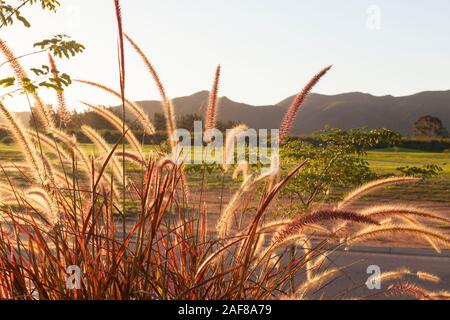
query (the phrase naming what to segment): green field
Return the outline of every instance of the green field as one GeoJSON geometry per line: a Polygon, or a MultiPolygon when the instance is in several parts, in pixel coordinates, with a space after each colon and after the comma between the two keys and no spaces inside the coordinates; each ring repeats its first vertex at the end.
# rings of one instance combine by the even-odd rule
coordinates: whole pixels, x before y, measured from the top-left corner
{"type": "Polygon", "coordinates": [[[396,149],[387,149],[380,151],[370,151],[366,159],[369,161],[371,167],[376,173],[383,174],[388,174],[396,171],[397,168],[407,166],[421,166],[430,164],[434,164],[438,165],[444,169],[443,174],[450,174],[450,153],[441,153],[421,152],[416,150],[404,149],[396,149]]]}
{"type": "Polygon", "coordinates": [[[427,179],[415,185],[406,185],[378,192],[377,197],[381,197],[394,200],[414,200],[427,201],[446,202],[450,203],[450,153],[443,153],[421,152],[416,150],[402,149],[386,149],[381,151],[372,151],[368,153],[367,159],[371,168],[375,173],[384,175],[396,173],[396,169],[400,167],[410,166],[411,167],[415,166],[420,167],[430,164],[434,164],[443,168],[443,172],[438,177],[427,179]]]}
{"type": "MultiPolygon", "coordinates": [[[[436,153],[405,149],[393,149],[395,148],[369,152],[366,159],[369,163],[372,170],[376,173],[382,175],[398,174],[397,168],[407,166],[415,166],[420,167],[429,164],[436,164],[443,168],[443,172],[438,177],[427,179],[415,185],[406,185],[387,189],[376,194],[370,199],[403,200],[410,200],[429,201],[450,203],[450,153],[436,153]]],[[[16,163],[22,160],[22,156],[18,147],[14,145],[6,145],[0,144],[0,164],[7,164],[16,163]]],[[[221,185],[221,177],[219,173],[212,173],[206,180],[207,184],[212,187],[221,185]]],[[[200,173],[190,175],[191,182],[195,184],[200,184],[202,179],[200,173]]],[[[93,145],[83,145],[83,147],[90,152],[95,152],[93,145]]],[[[145,151],[155,150],[158,147],[150,146],[146,146],[145,151]]],[[[226,179],[227,183],[231,180],[226,179]]]]}

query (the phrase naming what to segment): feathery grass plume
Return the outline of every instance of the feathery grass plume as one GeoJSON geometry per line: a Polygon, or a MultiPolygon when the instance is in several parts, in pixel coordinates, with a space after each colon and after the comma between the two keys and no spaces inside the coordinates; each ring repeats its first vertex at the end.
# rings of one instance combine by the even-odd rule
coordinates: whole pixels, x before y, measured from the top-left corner
{"type": "Polygon", "coordinates": [[[45,171],[43,163],[41,159],[38,155],[34,146],[30,143],[31,139],[16,119],[12,113],[8,111],[6,107],[0,101],[0,112],[3,116],[6,121],[6,125],[9,131],[24,155],[26,160],[33,168],[35,178],[42,183],[46,182],[45,181],[45,171]]]}
{"type": "MultiPolygon", "coordinates": [[[[255,262],[255,266],[270,252],[275,248],[266,248],[265,252],[263,250],[266,243],[266,235],[273,233],[274,229],[278,228],[283,225],[289,222],[288,218],[280,220],[273,221],[266,223],[259,228],[256,233],[260,238],[257,246],[255,247],[254,254],[257,258],[255,262]]],[[[236,234],[238,236],[244,236],[248,230],[243,230],[236,234]]],[[[301,239],[306,241],[306,238],[301,239]]]]}
{"type": "Polygon", "coordinates": [[[37,213],[44,222],[49,225],[53,225],[57,223],[58,219],[57,206],[47,191],[41,188],[32,188],[24,191],[14,190],[14,195],[6,198],[1,199],[1,205],[10,205],[22,207],[26,207],[30,208],[37,213]]]}
{"type": "MultiPolygon", "coordinates": [[[[60,124],[66,127],[70,122],[71,120],[71,115],[67,107],[66,101],[63,90],[56,90],[57,101],[57,105],[56,112],[59,118],[60,124]]],[[[51,54],[49,52],[48,56],[50,68],[52,74],[54,78],[58,78],[59,74],[56,64],[51,54]]]]}
{"type": "Polygon", "coordinates": [[[309,224],[304,227],[305,228],[305,232],[309,232],[309,233],[313,232],[314,235],[318,235],[330,237],[332,236],[332,232],[324,226],[316,224],[309,224]]]}
{"type": "MultiPolygon", "coordinates": [[[[117,130],[122,131],[123,127],[122,120],[106,108],[98,107],[88,103],[80,101],[81,103],[91,109],[96,113],[101,116],[117,129],[117,130]]],[[[128,126],[125,126],[125,138],[130,144],[135,151],[142,157],[142,147],[133,133],[128,126]]]]}
{"type": "MultiPolygon", "coordinates": [[[[300,245],[305,252],[304,260],[307,266],[311,265],[312,259],[309,259],[308,251],[312,251],[309,242],[308,237],[304,234],[294,234],[294,235],[287,237],[284,241],[274,245],[266,246],[264,251],[262,246],[255,249],[254,255],[256,258],[253,266],[256,266],[262,262],[266,258],[272,259],[275,251],[281,248],[284,249],[289,246],[293,245],[295,246],[300,245]]],[[[257,235],[266,235],[274,232],[266,232],[268,229],[264,226],[258,230],[257,235]]],[[[278,223],[271,225],[269,222],[269,227],[272,228],[279,227],[285,224],[278,223]]],[[[286,223],[290,223],[288,219],[286,223]]],[[[307,269],[307,276],[309,273],[307,269]]],[[[265,240],[263,244],[266,244],[265,240]]],[[[242,231],[239,235],[243,233],[242,231]]]]}
{"type": "MultiPolygon", "coordinates": [[[[409,225],[416,226],[422,226],[423,224],[413,217],[405,216],[400,216],[399,219],[405,222],[409,225]]],[[[442,250],[434,240],[427,236],[422,236],[438,254],[442,254],[442,250]]],[[[390,223],[392,224],[392,220],[390,223]]]]}
{"type": "Polygon", "coordinates": [[[225,238],[230,227],[233,216],[236,211],[241,203],[241,199],[244,197],[255,188],[256,184],[252,176],[248,176],[242,183],[238,191],[233,195],[224,211],[219,218],[216,225],[216,229],[221,239],[225,238]]]}
{"type": "MultiPolygon", "coordinates": [[[[45,145],[54,151],[55,154],[58,155],[58,150],[55,146],[53,142],[49,142],[51,141],[43,134],[39,135],[35,130],[28,129],[23,131],[28,134],[36,144],[40,144],[45,145]]],[[[55,181],[55,175],[58,174],[58,171],[54,169],[52,163],[44,156],[41,157],[36,151],[36,154],[42,161],[43,166],[45,170],[46,176],[53,184],[55,181]]],[[[9,132],[8,126],[0,123],[0,128],[9,132]]],[[[66,156],[64,150],[59,150],[62,157],[66,156]]],[[[24,169],[26,170],[30,169],[30,165],[24,169]]],[[[13,169],[19,169],[18,167],[13,169]]],[[[13,170],[16,171],[18,170],[13,170]]]]}
{"type": "Polygon", "coordinates": [[[181,170],[180,174],[181,190],[182,188],[184,198],[187,203],[189,203],[190,195],[190,191],[187,178],[184,172],[182,171],[181,170]]]}
{"type": "MultiPolygon", "coordinates": [[[[155,130],[154,126],[150,120],[149,120],[148,116],[139,105],[125,98],[125,104],[136,117],[139,122],[147,134],[154,134],[155,130]]],[[[73,80],[76,82],[88,85],[94,87],[98,88],[108,93],[109,93],[118,98],[121,99],[121,93],[118,92],[106,86],[91,81],[81,80],[73,80]]]]}
{"type": "MultiPolygon", "coordinates": [[[[181,189],[183,193],[184,200],[186,201],[186,204],[189,204],[190,198],[190,190],[185,172],[184,171],[184,163],[180,156],[181,154],[182,148],[180,148],[176,147],[177,148],[173,149],[176,152],[172,152],[172,158],[170,161],[174,160],[176,163],[181,164],[180,168],[179,177],[180,181],[181,189]]],[[[166,155],[163,155],[164,158],[168,158],[170,156],[166,155]]]]}
{"type": "Polygon", "coordinates": [[[309,281],[314,278],[314,274],[313,272],[317,269],[318,261],[322,259],[320,255],[316,262],[315,258],[314,260],[314,252],[312,244],[309,237],[304,237],[306,238],[302,241],[297,243],[298,246],[302,249],[304,253],[304,257],[303,260],[306,261],[306,277],[307,281],[309,281]]]}
{"type": "Polygon", "coordinates": [[[402,279],[408,276],[415,276],[420,279],[424,281],[438,283],[436,282],[440,282],[440,278],[438,276],[428,273],[420,271],[415,273],[406,268],[402,268],[395,271],[385,272],[380,275],[376,277],[371,278],[372,283],[391,281],[398,280],[402,279]]]}
{"type": "Polygon", "coordinates": [[[48,180],[46,181],[45,181],[44,185],[48,185],[50,181],[51,184],[55,184],[56,180],[55,179],[55,173],[57,170],[53,168],[53,165],[49,159],[43,155],[42,154],[41,158],[44,168],[45,175],[48,180]]]}
{"type": "Polygon", "coordinates": [[[426,290],[414,284],[405,282],[406,283],[402,283],[391,285],[388,289],[385,294],[389,296],[406,297],[410,297],[421,300],[429,300],[431,296],[430,297],[430,293],[426,290]]]}
{"type": "Polygon", "coordinates": [[[272,244],[276,244],[282,242],[287,238],[292,235],[299,232],[305,225],[311,224],[315,224],[319,222],[334,220],[344,220],[364,224],[378,225],[378,222],[375,220],[357,213],[349,211],[334,210],[328,209],[329,210],[320,210],[307,214],[301,215],[294,219],[289,223],[279,229],[272,239],[272,244]]]}
{"type": "MultiPolygon", "coordinates": [[[[111,151],[111,149],[107,142],[92,128],[88,126],[84,125],[81,128],[81,130],[86,137],[93,142],[96,147],[100,149],[101,152],[105,154],[109,154],[111,151]]],[[[119,162],[116,157],[112,157],[110,163],[112,166],[113,172],[119,182],[121,181],[123,174],[120,163],[119,162]]]]}
{"type": "Polygon", "coordinates": [[[391,235],[396,234],[408,236],[407,235],[418,237],[416,238],[428,237],[435,242],[443,245],[449,247],[450,245],[450,240],[447,236],[442,233],[432,229],[427,228],[423,226],[416,226],[396,224],[391,224],[389,225],[384,225],[376,227],[369,227],[362,230],[352,235],[348,236],[344,242],[349,245],[357,243],[382,235],[391,235]]]}
{"type": "Polygon", "coordinates": [[[53,154],[57,155],[59,158],[59,154],[61,156],[62,160],[67,161],[71,161],[71,157],[70,156],[63,148],[57,147],[56,142],[48,137],[42,134],[37,134],[35,130],[27,130],[28,133],[35,143],[41,143],[41,144],[46,146],[50,149],[52,150],[53,154]]]}
{"type": "MultiPolygon", "coordinates": [[[[0,50],[8,61],[10,66],[14,73],[15,77],[19,84],[23,87],[24,85],[23,80],[29,78],[25,70],[21,65],[10,48],[8,46],[4,40],[0,39],[0,50]]],[[[52,117],[51,112],[47,106],[43,103],[40,97],[35,90],[32,94],[34,100],[34,104],[36,108],[40,120],[41,120],[44,130],[48,130],[50,128],[54,126],[52,117]]]]}
{"type": "MultiPolygon", "coordinates": [[[[55,138],[60,141],[73,151],[75,157],[80,157],[81,161],[81,166],[83,170],[87,173],[88,177],[91,177],[93,173],[91,160],[84,150],[80,146],[77,141],[75,136],[71,137],[61,131],[54,128],[49,131],[55,138]]],[[[106,175],[102,175],[102,182],[105,187],[110,188],[113,183],[110,178],[106,175]]],[[[118,198],[118,190],[115,188],[113,188],[115,197],[118,198]]]]}
{"type": "MultiPolygon", "coordinates": [[[[133,152],[127,151],[124,154],[122,151],[118,151],[114,154],[118,157],[121,158],[125,157],[125,159],[136,164],[140,166],[146,166],[147,164],[145,160],[145,159],[142,158],[142,156],[138,154],[133,152]]],[[[149,156],[152,158],[157,158],[154,156],[149,156]]]]}
{"type": "Polygon", "coordinates": [[[88,156],[85,152],[85,151],[81,149],[79,144],[77,143],[76,138],[75,136],[71,137],[69,136],[65,133],[57,129],[54,128],[50,130],[50,134],[54,136],[54,138],[60,141],[64,144],[71,150],[72,150],[75,155],[75,157],[80,157],[81,161],[82,167],[89,176],[90,176],[92,172],[91,163],[88,156]]]}
{"type": "Polygon", "coordinates": [[[122,96],[124,95],[125,87],[125,60],[124,53],[125,55],[124,44],[124,34],[123,30],[122,13],[120,2],[120,0],[114,0],[114,4],[116,16],[117,23],[118,25],[118,35],[120,62],[120,79],[122,96]]]}
{"type": "Polygon", "coordinates": [[[2,172],[3,171],[7,172],[16,171],[23,171],[30,172],[35,168],[29,163],[14,163],[16,164],[11,164],[1,165],[2,172]]]}
{"type": "Polygon", "coordinates": [[[263,233],[275,228],[278,228],[290,222],[292,220],[286,219],[280,219],[282,220],[277,220],[268,222],[261,226],[259,230],[258,228],[258,233],[263,233]]]}
{"type": "Polygon", "coordinates": [[[279,168],[277,164],[272,163],[271,167],[277,167],[277,170],[269,170],[256,177],[256,178],[252,175],[247,175],[244,179],[238,191],[234,195],[229,202],[221,216],[219,218],[216,228],[221,238],[225,238],[230,227],[232,219],[236,211],[242,203],[243,199],[244,199],[252,192],[256,189],[258,185],[266,179],[270,179],[269,182],[271,182],[274,175],[278,173],[279,168]]]}
{"type": "Polygon", "coordinates": [[[418,278],[425,281],[437,283],[441,281],[440,277],[436,276],[436,275],[425,272],[420,271],[416,273],[416,274],[418,278]]]}
{"type": "Polygon", "coordinates": [[[298,299],[304,299],[307,294],[313,289],[318,287],[326,281],[327,281],[335,276],[335,275],[343,270],[343,268],[331,268],[317,275],[312,276],[311,279],[310,279],[306,281],[298,287],[294,296],[298,299]]]}
{"type": "MultiPolygon", "coordinates": [[[[1,169],[6,172],[18,172],[23,175],[29,173],[33,174],[35,170],[33,166],[28,163],[18,163],[16,164],[9,164],[3,165],[2,164],[1,169]]],[[[62,172],[55,170],[52,172],[53,176],[51,179],[52,183],[56,182],[60,183],[64,183],[68,181],[67,180],[65,176],[62,172]]]]}
{"type": "Polygon", "coordinates": [[[174,108],[172,103],[168,97],[164,86],[156,70],[150,61],[138,45],[127,34],[124,34],[125,37],[134,49],[138,54],[146,66],[152,77],[155,82],[161,97],[161,101],[165,116],[166,120],[167,133],[169,138],[169,141],[173,151],[176,147],[176,141],[174,141],[174,135],[177,128],[176,124],[174,108]]]}
{"type": "Polygon", "coordinates": [[[232,177],[235,181],[239,176],[241,173],[245,181],[249,176],[250,174],[249,170],[250,171],[249,163],[246,161],[241,161],[236,167],[233,173],[233,175],[232,177]]]}
{"type": "Polygon", "coordinates": [[[245,125],[241,124],[236,126],[227,132],[227,135],[224,148],[223,156],[223,160],[222,167],[225,172],[227,172],[229,168],[230,164],[232,164],[234,160],[235,141],[239,136],[239,135],[243,134],[248,131],[248,127],[245,125]]]}
{"type": "Polygon", "coordinates": [[[436,300],[450,300],[450,292],[444,291],[441,291],[437,292],[430,292],[429,295],[431,299],[436,300]]]}
{"type": "MultiPolygon", "coordinates": [[[[44,181],[44,184],[47,184],[47,182],[55,183],[55,174],[58,172],[54,168],[52,164],[45,156],[41,156],[41,154],[36,152],[36,154],[42,161],[43,166],[45,170],[43,171],[47,174],[46,175],[45,177],[49,179],[49,181],[44,181]]],[[[42,137],[45,139],[45,135],[38,135],[36,131],[32,130],[24,130],[24,132],[29,134],[29,135],[33,140],[35,142],[38,144],[46,144],[47,141],[43,141],[43,140],[39,138],[42,137]]],[[[2,129],[9,132],[10,131],[7,125],[3,124],[0,124],[0,129],[2,129]]],[[[28,170],[32,167],[30,166],[21,166],[26,169],[24,170],[28,170]]],[[[14,167],[12,171],[17,171],[21,168],[18,167],[14,167]]],[[[4,168],[8,169],[8,166],[4,167],[4,168]]],[[[56,148],[53,146],[49,146],[51,149],[51,147],[56,148]]],[[[20,163],[19,166],[21,165],[20,163]]]]}
{"type": "MultiPolygon", "coordinates": [[[[29,217],[37,215],[37,216],[42,222],[41,226],[51,226],[55,224],[55,222],[48,219],[53,216],[52,215],[43,199],[37,196],[30,196],[28,195],[18,196],[17,195],[6,198],[0,200],[0,206],[15,207],[19,207],[21,212],[15,213],[16,217],[14,218],[20,218],[20,220],[24,220],[29,217]]],[[[1,222],[5,221],[11,223],[13,222],[6,216],[1,216],[0,219],[1,222]]]]}
{"type": "Polygon", "coordinates": [[[361,211],[360,213],[363,215],[375,218],[376,217],[385,217],[408,216],[414,216],[418,217],[450,224],[450,219],[446,218],[419,208],[413,206],[403,205],[383,205],[381,206],[375,206],[361,211]]]}
{"type": "Polygon", "coordinates": [[[3,193],[9,193],[9,192],[13,191],[13,187],[9,184],[0,183],[0,194],[3,193]]]}
{"type": "Polygon", "coordinates": [[[280,160],[279,155],[275,154],[274,153],[271,157],[271,161],[270,168],[265,170],[258,178],[260,180],[261,180],[267,177],[276,177],[280,172],[280,160]]]}
{"type": "Polygon", "coordinates": [[[326,73],[333,67],[331,65],[323,69],[312,78],[303,89],[295,98],[293,102],[289,108],[282,121],[280,127],[280,143],[284,143],[289,134],[292,129],[295,120],[297,115],[300,108],[303,104],[306,98],[314,87],[315,87],[322,77],[326,75],[326,73]]]}
{"type": "Polygon", "coordinates": [[[339,204],[337,208],[341,209],[349,205],[355,201],[368,194],[376,190],[389,186],[417,182],[421,180],[419,178],[409,177],[393,177],[370,182],[362,186],[348,194],[339,204]]]}
{"type": "Polygon", "coordinates": [[[33,188],[27,190],[26,193],[29,199],[32,199],[39,203],[45,203],[46,208],[45,215],[45,220],[51,225],[57,224],[58,218],[58,212],[57,205],[54,200],[47,191],[41,188],[33,188]]]}
{"type": "Polygon", "coordinates": [[[205,136],[204,140],[208,143],[211,142],[212,136],[212,130],[216,128],[217,123],[218,107],[218,95],[220,79],[221,71],[221,65],[217,66],[217,67],[213,84],[209,97],[208,106],[206,111],[205,122],[205,136]]]}
{"type": "Polygon", "coordinates": [[[177,179],[179,178],[181,186],[181,189],[183,193],[184,199],[187,203],[189,203],[190,193],[186,176],[183,171],[181,166],[177,166],[177,165],[173,160],[173,159],[166,155],[163,155],[163,157],[159,159],[158,163],[158,167],[163,168],[168,165],[175,166],[173,167],[178,167],[179,169],[177,172],[177,179]]]}
{"type": "Polygon", "coordinates": [[[384,272],[379,275],[376,277],[371,277],[370,281],[371,279],[372,284],[374,284],[378,282],[387,281],[391,281],[401,279],[405,277],[413,274],[409,269],[405,268],[401,268],[399,269],[394,271],[384,272]]]}

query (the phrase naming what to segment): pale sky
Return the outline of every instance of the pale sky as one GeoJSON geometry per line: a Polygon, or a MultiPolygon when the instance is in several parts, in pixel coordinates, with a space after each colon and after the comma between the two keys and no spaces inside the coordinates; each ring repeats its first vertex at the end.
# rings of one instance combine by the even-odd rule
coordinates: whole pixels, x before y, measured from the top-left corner
{"type": "MultiPolygon", "coordinates": [[[[156,67],[171,97],[187,95],[210,88],[215,67],[220,63],[223,68],[221,94],[237,101],[258,105],[274,104],[297,92],[311,76],[324,66],[334,64],[334,69],[314,90],[319,93],[332,94],[358,91],[379,95],[407,95],[426,90],[450,90],[450,0],[415,1],[407,0],[314,0],[122,0],[125,30],[139,43],[156,67]]],[[[2,28],[0,35],[18,55],[32,51],[32,43],[59,33],[67,33],[87,47],[86,52],[75,59],[57,61],[60,69],[75,78],[89,79],[118,89],[116,24],[112,0],[61,0],[62,6],[57,14],[43,13],[36,9],[26,10],[32,24],[31,30],[23,27],[2,28]]],[[[136,100],[158,99],[158,95],[154,85],[138,57],[127,46],[127,97],[136,100]]],[[[79,108],[78,99],[101,104],[119,104],[116,100],[80,85],[74,85],[67,92],[71,107],[79,108]]],[[[26,67],[35,67],[47,63],[45,54],[21,60],[26,67]]],[[[8,99],[6,105],[16,110],[27,108],[20,99],[8,99]]],[[[10,70],[4,66],[0,68],[0,77],[7,76],[10,70]]],[[[44,90],[43,96],[51,103],[53,95],[44,90]]]]}

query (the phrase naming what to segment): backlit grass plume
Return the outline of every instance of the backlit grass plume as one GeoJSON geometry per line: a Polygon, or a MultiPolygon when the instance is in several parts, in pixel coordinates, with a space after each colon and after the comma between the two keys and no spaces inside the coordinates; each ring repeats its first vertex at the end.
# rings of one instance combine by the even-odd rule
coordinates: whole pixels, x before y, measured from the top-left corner
{"type": "MultiPolygon", "coordinates": [[[[56,90],[57,103],[56,112],[58,116],[58,118],[60,122],[60,126],[64,126],[65,127],[70,123],[71,119],[71,115],[67,107],[65,96],[63,90],[56,90]]],[[[48,54],[49,63],[51,72],[54,78],[57,79],[59,75],[59,71],[58,70],[55,62],[51,54],[48,54]]]]}
{"type": "Polygon", "coordinates": [[[104,185],[102,186],[109,187],[114,190],[110,191],[117,196],[118,190],[110,186],[114,184],[113,183],[110,177],[106,174],[102,174],[101,172],[97,172],[95,163],[93,160],[93,156],[89,156],[86,152],[77,141],[76,137],[67,135],[66,133],[57,129],[53,129],[49,132],[54,138],[64,144],[72,153],[72,160],[77,162],[80,161],[82,169],[90,179],[96,179],[104,185]]]}
{"type": "Polygon", "coordinates": [[[438,283],[441,279],[437,276],[423,271],[413,272],[407,268],[400,268],[400,269],[392,271],[386,272],[381,273],[378,277],[375,277],[371,278],[372,282],[375,283],[379,281],[383,283],[383,282],[403,279],[404,278],[408,276],[412,276],[416,277],[421,280],[429,282],[433,282],[438,283]]]}
{"type": "Polygon", "coordinates": [[[233,196],[230,200],[221,216],[220,216],[216,225],[216,229],[218,233],[220,238],[226,238],[227,233],[230,231],[231,223],[234,216],[239,207],[242,203],[242,199],[251,192],[252,192],[257,185],[256,184],[252,176],[248,175],[244,180],[238,190],[233,196]]]}
{"type": "Polygon", "coordinates": [[[0,102],[0,113],[6,121],[6,126],[17,144],[21,149],[26,159],[34,169],[33,172],[36,179],[41,183],[46,183],[46,178],[45,171],[43,163],[41,159],[36,151],[35,147],[31,144],[31,140],[27,133],[18,122],[14,115],[0,102]]]}
{"type": "Polygon", "coordinates": [[[403,184],[408,183],[412,183],[420,181],[420,178],[408,177],[392,177],[389,178],[373,181],[363,185],[355,190],[351,192],[338,204],[338,208],[344,208],[352,203],[357,200],[373,191],[384,188],[389,186],[403,184]]]}
{"type": "MultiPolygon", "coordinates": [[[[0,39],[0,50],[8,61],[10,66],[14,73],[16,79],[21,87],[25,89],[24,87],[25,85],[24,81],[31,81],[27,74],[25,70],[21,65],[16,57],[12,51],[8,46],[4,40],[0,39]]],[[[43,126],[42,129],[47,130],[54,126],[53,120],[51,112],[47,106],[43,102],[35,89],[32,94],[34,101],[34,105],[37,111],[37,115],[41,121],[43,126]]]]}
{"type": "Polygon", "coordinates": [[[239,136],[244,134],[248,131],[248,127],[245,124],[241,124],[234,127],[230,130],[227,133],[224,149],[223,156],[223,161],[222,166],[225,172],[227,172],[230,166],[234,161],[235,155],[235,149],[236,141],[239,137],[239,136]]]}
{"type": "Polygon", "coordinates": [[[81,147],[74,136],[70,136],[64,132],[57,129],[51,129],[50,133],[55,139],[63,143],[68,149],[72,151],[73,156],[71,157],[74,159],[81,160],[82,167],[87,174],[91,177],[92,171],[92,164],[89,157],[86,153],[81,147]]]}
{"type": "MultiPolygon", "coordinates": [[[[115,128],[119,131],[122,131],[123,124],[120,118],[106,108],[93,105],[85,102],[80,102],[91,109],[110,123],[115,128]]],[[[142,147],[141,145],[133,133],[127,125],[125,125],[125,138],[130,144],[133,149],[140,155],[142,155],[142,147]]]]}
{"type": "Polygon", "coordinates": [[[430,300],[431,298],[431,294],[426,290],[412,283],[406,282],[402,282],[404,283],[395,284],[391,285],[388,289],[386,293],[386,295],[391,296],[401,297],[406,298],[404,297],[413,298],[419,300],[430,300]]]}
{"type": "Polygon", "coordinates": [[[67,153],[65,149],[59,146],[58,145],[55,139],[53,139],[43,134],[39,134],[39,133],[32,129],[27,130],[27,132],[32,139],[35,144],[41,144],[51,150],[54,155],[64,161],[69,162],[71,161],[71,156],[67,153]]]}
{"type": "MultiPolygon", "coordinates": [[[[108,144],[95,129],[85,125],[81,126],[81,130],[85,136],[89,138],[93,144],[97,147],[102,155],[106,155],[111,152],[111,148],[108,144]]],[[[123,176],[123,172],[120,164],[116,157],[112,157],[110,161],[112,168],[113,173],[119,182],[121,181],[121,177],[123,176]]]]}
{"type": "Polygon", "coordinates": [[[450,238],[439,231],[431,229],[427,227],[419,225],[413,226],[414,225],[391,224],[386,224],[388,225],[374,226],[369,227],[349,236],[345,241],[345,243],[351,245],[356,243],[360,243],[368,239],[372,239],[378,237],[382,235],[408,235],[417,239],[427,237],[434,241],[435,243],[440,244],[446,247],[450,247],[450,238]]]}
{"type": "Polygon", "coordinates": [[[205,138],[204,138],[206,142],[210,142],[212,138],[212,134],[211,130],[215,129],[217,124],[218,104],[218,95],[220,78],[221,70],[221,66],[219,65],[216,70],[215,76],[212,88],[210,93],[209,98],[205,119],[205,138]]]}
{"type": "Polygon", "coordinates": [[[282,242],[287,238],[291,236],[296,233],[300,232],[302,228],[309,224],[315,224],[320,222],[329,221],[336,221],[340,220],[349,221],[356,223],[378,225],[378,222],[375,220],[357,213],[349,211],[335,210],[319,210],[307,214],[301,215],[289,223],[279,229],[272,239],[272,244],[276,244],[282,242]]]}
{"type": "Polygon", "coordinates": [[[280,126],[280,142],[284,143],[289,134],[292,128],[299,110],[303,104],[306,98],[312,90],[326,73],[332,68],[332,66],[328,66],[315,75],[295,98],[285,115],[280,126]]]}
{"type": "MultiPolygon", "coordinates": [[[[135,116],[138,120],[147,134],[155,134],[155,129],[147,114],[143,111],[141,107],[135,103],[125,98],[125,105],[135,116]]],[[[122,94],[106,86],[91,81],[81,80],[73,80],[76,82],[88,85],[94,87],[98,88],[120,99],[122,94]]]]}
{"type": "Polygon", "coordinates": [[[124,34],[125,38],[131,45],[135,50],[143,61],[156,85],[161,97],[161,101],[166,120],[166,124],[167,132],[171,146],[172,146],[172,152],[176,147],[176,143],[173,139],[177,126],[176,125],[175,114],[173,105],[169,98],[167,94],[164,86],[156,70],[148,58],[134,40],[128,35],[124,34]]]}
{"type": "MultiPolygon", "coordinates": [[[[164,113],[166,121],[166,129],[168,138],[172,153],[173,157],[178,157],[177,150],[178,141],[175,140],[175,135],[177,127],[176,123],[174,107],[168,96],[165,88],[156,70],[148,58],[134,40],[128,35],[124,34],[125,39],[130,43],[133,48],[138,54],[141,59],[147,68],[158,89],[161,99],[162,106],[164,113]]],[[[183,171],[180,178],[181,182],[181,186],[184,194],[184,199],[189,202],[190,194],[190,190],[187,179],[183,171]]]]}
{"type": "Polygon", "coordinates": [[[400,205],[387,205],[375,206],[365,209],[360,212],[363,215],[374,218],[379,217],[388,218],[406,216],[411,216],[439,222],[444,223],[450,225],[450,219],[443,217],[432,212],[409,205],[400,205]]]}

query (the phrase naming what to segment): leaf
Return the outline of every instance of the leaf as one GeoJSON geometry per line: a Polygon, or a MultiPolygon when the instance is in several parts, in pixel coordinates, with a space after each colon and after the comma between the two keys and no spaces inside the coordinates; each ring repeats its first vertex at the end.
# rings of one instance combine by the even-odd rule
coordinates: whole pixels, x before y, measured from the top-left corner
{"type": "Polygon", "coordinates": [[[13,86],[15,83],[15,78],[13,77],[7,77],[9,78],[0,79],[0,85],[4,87],[5,88],[7,88],[13,86]]]}
{"type": "Polygon", "coordinates": [[[63,56],[69,59],[80,53],[84,52],[85,48],[83,45],[73,40],[67,40],[71,38],[66,35],[62,34],[58,34],[51,39],[46,39],[41,41],[34,44],[34,47],[38,47],[43,50],[48,50],[56,57],[62,58],[63,56]]]}
{"type": "Polygon", "coordinates": [[[23,24],[26,28],[30,28],[31,26],[31,25],[27,19],[21,15],[19,11],[16,11],[16,17],[19,21],[23,23],[23,24]]]}

